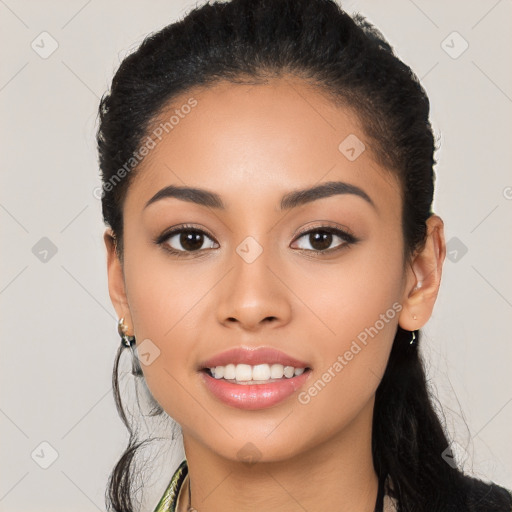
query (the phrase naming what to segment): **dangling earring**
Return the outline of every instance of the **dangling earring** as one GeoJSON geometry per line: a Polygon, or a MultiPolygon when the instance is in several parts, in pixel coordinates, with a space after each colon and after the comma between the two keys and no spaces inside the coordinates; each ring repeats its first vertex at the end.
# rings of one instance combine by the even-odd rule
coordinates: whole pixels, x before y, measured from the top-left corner
{"type": "Polygon", "coordinates": [[[127,327],[124,323],[124,318],[121,318],[118,323],[118,332],[121,338],[123,345],[130,348],[132,353],[132,375],[139,376],[143,376],[143,372],[138,359],[136,345],[135,340],[135,336],[127,335],[126,333],[127,327]]]}
{"type": "Polygon", "coordinates": [[[127,327],[124,323],[124,317],[119,320],[118,325],[118,332],[121,338],[122,342],[125,346],[130,347],[135,343],[135,336],[131,336],[126,334],[127,327]]]}
{"type": "MultiPolygon", "coordinates": [[[[416,330],[413,330],[412,333],[412,337],[409,343],[411,345],[415,345],[417,344],[416,339],[416,330]]],[[[417,318],[417,316],[415,315],[413,315],[413,319],[416,320],[417,318]]]]}

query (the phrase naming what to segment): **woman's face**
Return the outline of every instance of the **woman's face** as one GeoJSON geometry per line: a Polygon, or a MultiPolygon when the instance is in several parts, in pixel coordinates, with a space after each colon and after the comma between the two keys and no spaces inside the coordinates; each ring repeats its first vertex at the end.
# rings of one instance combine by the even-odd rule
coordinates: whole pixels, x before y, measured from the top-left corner
{"type": "MultiPolygon", "coordinates": [[[[166,412],[182,426],[184,437],[233,461],[250,455],[248,441],[260,460],[286,460],[355,427],[369,429],[375,392],[385,369],[400,315],[401,305],[415,282],[414,274],[404,270],[400,188],[395,177],[376,163],[372,147],[355,115],[335,105],[297,79],[274,79],[265,85],[218,84],[209,90],[195,90],[173,101],[173,108],[159,117],[163,123],[176,116],[141,164],[124,202],[124,282],[128,311],[124,313],[136,337],[143,370],[150,391],[166,412]],[[236,347],[277,349],[310,369],[292,380],[285,376],[272,384],[230,384],[205,374],[203,362],[236,347]],[[147,204],[158,192],[170,186],[197,188],[218,195],[224,208],[164,195],[147,204]],[[293,205],[280,203],[293,192],[329,182],[348,183],[344,192],[309,200],[305,193],[293,205]],[[197,231],[162,236],[184,224],[197,231]],[[347,231],[353,238],[334,232],[330,234],[321,228],[347,231]]],[[[248,359],[256,364],[279,364],[277,356],[263,353],[262,359],[248,359]]]]}

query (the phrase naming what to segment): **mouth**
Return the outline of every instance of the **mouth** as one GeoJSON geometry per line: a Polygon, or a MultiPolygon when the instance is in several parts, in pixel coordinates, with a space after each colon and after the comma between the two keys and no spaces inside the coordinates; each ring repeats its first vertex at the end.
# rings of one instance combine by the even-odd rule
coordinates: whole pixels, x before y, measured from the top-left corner
{"type": "Polygon", "coordinates": [[[201,371],[213,379],[220,380],[233,384],[246,385],[260,385],[289,380],[311,371],[311,368],[307,366],[296,367],[289,365],[285,365],[278,363],[265,363],[254,365],[228,363],[230,364],[209,367],[205,367],[201,371]]]}
{"type": "Polygon", "coordinates": [[[308,380],[312,372],[312,364],[300,360],[272,347],[253,347],[239,346],[218,354],[201,363],[197,368],[202,377],[202,381],[211,396],[225,404],[235,408],[250,410],[270,408],[285,401],[298,391],[308,380]]]}

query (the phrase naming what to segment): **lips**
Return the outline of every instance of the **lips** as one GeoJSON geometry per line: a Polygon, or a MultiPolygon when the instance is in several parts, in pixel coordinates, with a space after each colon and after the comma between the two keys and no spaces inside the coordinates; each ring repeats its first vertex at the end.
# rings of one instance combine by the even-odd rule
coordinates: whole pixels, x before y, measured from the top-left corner
{"type": "Polygon", "coordinates": [[[266,347],[255,348],[237,347],[218,354],[200,363],[198,370],[202,370],[218,366],[225,366],[229,364],[247,364],[252,366],[260,364],[281,364],[284,366],[291,366],[295,368],[311,368],[310,364],[288,355],[277,349],[266,347]]]}
{"type": "Polygon", "coordinates": [[[243,410],[258,410],[271,408],[289,399],[303,387],[311,376],[312,372],[308,370],[300,375],[290,378],[279,379],[268,383],[256,384],[244,384],[234,383],[221,379],[218,380],[210,376],[204,371],[200,373],[202,382],[211,395],[222,403],[231,407],[243,410]]]}

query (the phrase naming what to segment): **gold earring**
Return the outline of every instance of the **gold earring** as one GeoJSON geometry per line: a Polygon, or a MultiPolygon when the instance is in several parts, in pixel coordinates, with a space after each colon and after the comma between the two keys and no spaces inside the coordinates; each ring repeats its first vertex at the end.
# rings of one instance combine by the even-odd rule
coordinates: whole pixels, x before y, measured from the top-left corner
{"type": "Polygon", "coordinates": [[[124,317],[119,320],[118,325],[118,333],[120,336],[123,344],[128,347],[132,346],[133,345],[135,341],[135,337],[126,334],[127,328],[127,327],[124,323],[124,317]]]}

